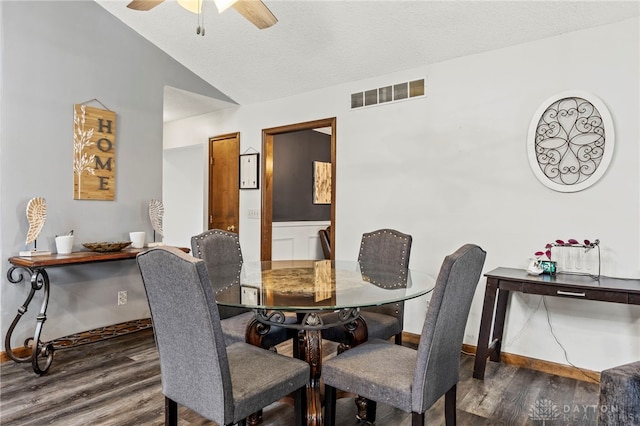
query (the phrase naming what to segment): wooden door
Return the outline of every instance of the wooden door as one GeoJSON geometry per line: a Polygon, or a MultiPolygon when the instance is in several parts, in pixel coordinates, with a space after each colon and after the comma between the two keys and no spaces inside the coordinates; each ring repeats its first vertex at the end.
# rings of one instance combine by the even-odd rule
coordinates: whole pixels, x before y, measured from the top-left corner
{"type": "Polygon", "coordinates": [[[209,138],[209,218],[208,229],[220,229],[232,232],[239,233],[239,160],[240,138],[239,133],[234,133],[209,138]]]}

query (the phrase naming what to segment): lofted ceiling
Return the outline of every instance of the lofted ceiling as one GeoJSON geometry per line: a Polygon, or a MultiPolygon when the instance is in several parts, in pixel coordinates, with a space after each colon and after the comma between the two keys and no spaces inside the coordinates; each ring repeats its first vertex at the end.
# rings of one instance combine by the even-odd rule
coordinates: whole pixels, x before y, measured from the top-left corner
{"type": "MultiPolygon", "coordinates": [[[[497,49],[640,16],[640,4],[637,0],[617,1],[518,1],[460,0],[439,1],[423,0],[403,1],[345,0],[263,0],[279,21],[271,28],[259,30],[231,8],[219,15],[212,0],[203,0],[204,37],[196,34],[198,16],[183,9],[173,0],[167,0],[146,13],[126,8],[127,0],[95,0],[101,6],[196,74],[241,105],[266,101],[439,62],[454,58],[497,49]]],[[[165,99],[165,121],[229,107],[228,103],[177,90],[170,90],[165,99]]]]}

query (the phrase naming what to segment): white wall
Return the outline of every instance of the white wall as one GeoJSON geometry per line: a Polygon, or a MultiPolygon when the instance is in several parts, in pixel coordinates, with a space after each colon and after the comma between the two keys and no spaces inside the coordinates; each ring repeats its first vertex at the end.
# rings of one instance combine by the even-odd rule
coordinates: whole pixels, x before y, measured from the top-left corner
{"type": "MultiPolygon", "coordinates": [[[[271,102],[219,112],[171,124],[198,130],[198,138],[165,138],[165,147],[205,143],[208,136],[241,131],[241,152],[250,147],[261,150],[261,129],[333,116],[337,117],[336,258],[356,259],[361,233],[382,227],[392,227],[413,235],[411,266],[436,275],[443,257],[465,242],[475,242],[488,251],[485,271],[501,266],[525,267],[528,259],[547,242],[558,238],[601,239],[603,252],[603,275],[640,278],[640,202],[639,103],[640,97],[639,18],[445,62],[271,102]],[[597,184],[580,193],[556,193],[538,182],[529,168],[526,151],[527,130],[533,113],[547,97],[570,88],[589,91],[604,101],[613,116],[616,133],[616,151],[609,170],[597,184]],[[352,111],[348,110],[350,93],[426,76],[426,98],[352,111]]],[[[598,370],[640,358],[640,307],[552,298],[547,298],[552,324],[572,363],[588,369],[598,370]]],[[[566,364],[562,351],[553,340],[539,296],[515,295],[510,303],[503,351],[566,364]]],[[[260,224],[241,213],[241,242],[246,260],[259,260],[260,224]]],[[[476,345],[484,286],[482,279],[469,318],[465,342],[476,345]]],[[[425,311],[424,299],[408,303],[404,330],[419,334],[425,311]]],[[[241,212],[260,207],[260,191],[241,191],[241,212]]]]}
{"type": "MultiPolygon", "coordinates": [[[[0,2],[0,93],[0,120],[2,124],[0,136],[0,201],[0,254],[1,346],[4,351],[4,335],[30,290],[29,280],[14,285],[5,278],[10,265],[7,259],[24,249],[28,225],[25,211],[28,200],[37,196],[45,197],[47,204],[47,220],[37,240],[39,250],[54,250],[54,236],[75,229],[74,250],[81,250],[83,242],[124,240],[132,230],[152,231],[148,215],[148,202],[161,197],[163,165],[162,133],[163,93],[166,85],[230,101],[217,90],[129,28],[93,1],[84,1],[0,2]],[[116,113],[115,201],[73,200],[73,106],[95,98],[116,113]]],[[[50,269],[51,294],[42,341],[98,327],[150,316],[139,271],[133,259],[115,262],[50,269]],[[117,306],[117,291],[128,291],[128,304],[117,306]]],[[[43,295],[40,290],[13,334],[13,347],[21,346],[26,338],[32,336],[43,295]]]]}
{"type": "Polygon", "coordinates": [[[208,148],[207,143],[164,150],[163,161],[163,196],[165,211],[163,219],[163,230],[165,234],[162,241],[166,244],[182,247],[191,247],[190,237],[200,233],[207,227],[206,215],[202,213],[207,211],[207,196],[208,188],[200,184],[208,179],[207,171],[208,148]]]}

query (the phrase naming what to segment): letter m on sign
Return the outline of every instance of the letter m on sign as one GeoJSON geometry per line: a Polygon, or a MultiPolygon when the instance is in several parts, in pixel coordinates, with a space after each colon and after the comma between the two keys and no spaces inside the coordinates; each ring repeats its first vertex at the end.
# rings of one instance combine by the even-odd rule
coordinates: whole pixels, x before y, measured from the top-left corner
{"type": "Polygon", "coordinates": [[[116,144],[116,112],[100,109],[80,104],[76,104],[74,108],[74,139],[73,144],[74,200],[115,200],[116,144]]]}

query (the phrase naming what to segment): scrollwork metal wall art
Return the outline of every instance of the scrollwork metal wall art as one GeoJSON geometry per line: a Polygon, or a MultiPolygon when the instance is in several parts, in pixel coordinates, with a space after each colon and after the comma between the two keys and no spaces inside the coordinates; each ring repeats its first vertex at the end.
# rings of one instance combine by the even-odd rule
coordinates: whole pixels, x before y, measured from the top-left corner
{"type": "Polygon", "coordinates": [[[560,93],[546,100],[538,109],[532,119],[528,133],[527,149],[530,165],[535,175],[545,186],[560,192],[575,192],[583,190],[596,183],[605,174],[613,155],[615,141],[613,123],[608,110],[602,101],[592,94],[579,91],[569,91],[560,93]]]}

